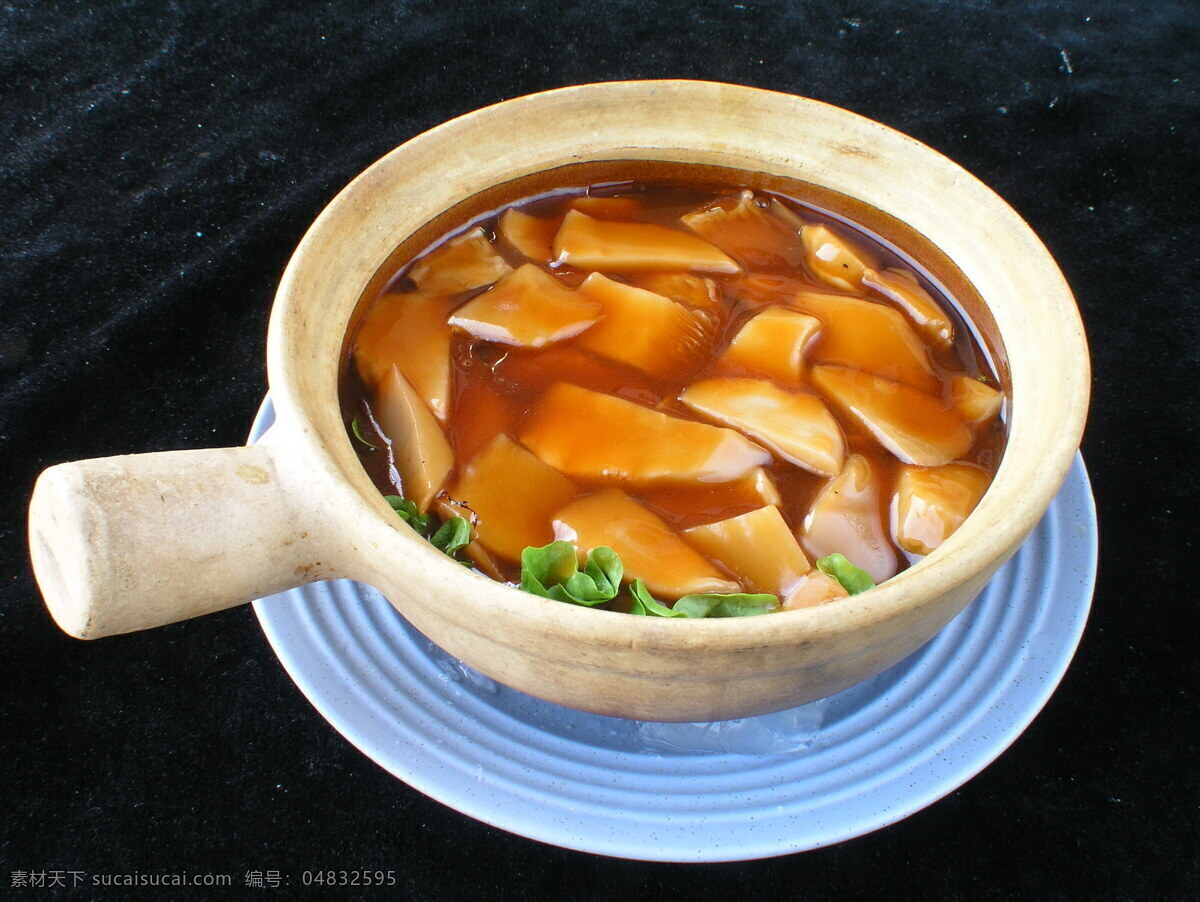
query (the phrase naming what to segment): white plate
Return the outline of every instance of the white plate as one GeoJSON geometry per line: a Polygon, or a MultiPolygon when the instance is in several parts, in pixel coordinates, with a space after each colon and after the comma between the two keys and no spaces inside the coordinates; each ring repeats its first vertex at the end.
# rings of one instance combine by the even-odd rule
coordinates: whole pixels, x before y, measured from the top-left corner
{"type": "MultiPolygon", "coordinates": [[[[623,858],[684,862],[747,860],[801,851],[835,843],[892,824],[952,792],[994,760],[1028,726],[1057,686],[1078,643],[1089,609],[1096,569],[1097,537],[1095,510],[1083,461],[1078,456],[1062,489],[1032,536],[971,605],[924,648],[876,678],[828,699],[772,715],[713,724],[661,724],[630,721],[572,711],[497,685],[434,647],[371,588],[346,581],[316,584],[259,600],[254,605],[265,634],[288,673],[322,716],[372,760],[419,791],[469,816],[508,831],[558,846],[623,858]]],[[[275,419],[268,399],[256,419],[251,438],[256,441],[275,419]]]]}

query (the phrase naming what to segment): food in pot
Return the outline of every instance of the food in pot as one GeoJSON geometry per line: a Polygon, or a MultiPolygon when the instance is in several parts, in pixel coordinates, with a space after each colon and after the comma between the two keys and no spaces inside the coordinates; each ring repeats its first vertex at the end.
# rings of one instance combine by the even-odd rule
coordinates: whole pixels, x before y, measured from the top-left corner
{"type": "Polygon", "coordinates": [[[346,417],[363,463],[400,516],[450,554],[492,577],[546,597],[649,616],[737,616],[832,603],[884,581],[945,542],[983,497],[1002,452],[1004,396],[983,352],[956,309],[911,261],[837,218],[768,192],[690,185],[628,183],[557,191],[524,199],[447,236],[396,272],[359,322],[343,377],[346,417]]]}

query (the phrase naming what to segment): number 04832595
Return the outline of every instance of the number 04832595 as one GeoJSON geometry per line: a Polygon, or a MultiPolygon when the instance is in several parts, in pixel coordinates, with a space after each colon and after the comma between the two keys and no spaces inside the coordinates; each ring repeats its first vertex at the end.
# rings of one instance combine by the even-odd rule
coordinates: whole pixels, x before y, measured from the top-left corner
{"type": "Polygon", "coordinates": [[[336,886],[394,886],[397,882],[395,870],[343,869],[328,869],[302,872],[301,881],[303,885],[336,886]]]}

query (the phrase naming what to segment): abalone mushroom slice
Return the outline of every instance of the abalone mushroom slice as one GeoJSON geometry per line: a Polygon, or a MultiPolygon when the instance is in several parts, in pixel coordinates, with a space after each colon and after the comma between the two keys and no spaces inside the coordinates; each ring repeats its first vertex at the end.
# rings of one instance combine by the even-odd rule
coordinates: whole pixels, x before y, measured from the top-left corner
{"type": "Polygon", "coordinates": [[[529,413],[517,438],[545,462],[568,476],[599,480],[624,481],[637,484],[670,483],[721,483],[740,478],[770,461],[770,454],[733,430],[687,420],[619,398],[565,383],[555,383],[544,394],[529,413]]]}
{"type": "Polygon", "coordinates": [[[512,268],[496,250],[481,227],[475,227],[441,245],[417,261],[408,272],[408,276],[422,292],[429,294],[454,294],[475,289],[490,284],[510,272],[512,268]]]}
{"type": "Polygon", "coordinates": [[[404,496],[413,501],[421,513],[426,512],[443,485],[454,464],[452,449],[438,421],[415,390],[394,365],[376,388],[372,412],[384,436],[388,439],[404,496]]]}
{"type": "Polygon", "coordinates": [[[528,546],[540,547],[554,540],[552,516],[577,495],[575,484],[504,434],[498,434],[462,466],[460,474],[448,490],[449,496],[472,512],[478,541],[497,556],[513,561],[519,560],[522,550],[528,546]]]}
{"type": "Polygon", "coordinates": [[[978,467],[965,463],[952,463],[943,466],[930,468],[907,466],[901,468],[894,498],[893,514],[894,520],[893,529],[897,544],[905,550],[915,554],[926,555],[938,547],[957,530],[981,500],[990,482],[990,476],[978,467]]]}
{"type": "Polygon", "coordinates": [[[802,546],[815,560],[838,552],[857,567],[868,572],[877,585],[892,576],[899,570],[897,556],[891,545],[882,519],[880,479],[875,469],[864,456],[855,454],[848,458],[842,471],[825,485],[815,499],[803,522],[799,536],[802,546]]]}
{"type": "Polygon", "coordinates": [[[618,221],[596,219],[577,210],[569,210],[553,242],[554,261],[579,269],[606,272],[623,272],[681,270],[733,274],[741,271],[740,266],[717,247],[693,234],[654,223],[618,221]]]}
{"type": "Polygon", "coordinates": [[[957,459],[967,452],[974,442],[974,436],[959,414],[944,403],[940,398],[866,372],[844,367],[820,365],[811,367],[810,382],[833,406],[868,432],[887,450],[906,463],[927,466],[940,466],[957,459]]]}
{"type": "Polygon", "coordinates": [[[693,593],[735,593],[740,591],[739,584],[728,579],[660,519],[628,495],[617,488],[606,488],[572,502],[554,515],[554,528],[557,539],[569,541],[586,551],[603,546],[609,547],[621,557],[626,578],[641,578],[653,595],[674,599],[693,593]]]}
{"type": "Polygon", "coordinates": [[[814,395],[786,390],[771,382],[757,379],[717,377],[698,381],[684,389],[679,398],[686,406],[708,418],[743,432],[784,459],[818,475],[833,476],[841,470],[846,450],[842,431],[823,401],[814,395]]]}
{"type": "Polygon", "coordinates": [[[800,233],[806,252],[805,261],[809,269],[819,280],[836,289],[854,292],[861,291],[862,278],[865,269],[878,269],[880,264],[874,254],[828,226],[810,224],[802,227],[800,233]]]}
{"type": "Polygon", "coordinates": [[[489,289],[476,296],[457,309],[449,319],[450,326],[482,339],[508,345],[537,348],[575,336],[596,323],[603,314],[601,304],[565,287],[553,276],[531,263],[527,263],[505,276],[489,289]]]}
{"type": "Polygon", "coordinates": [[[811,564],[777,507],[765,506],[751,512],[684,530],[682,536],[707,557],[718,562],[737,577],[747,591],[773,594],[782,597],[787,596],[811,568],[811,564]]]}

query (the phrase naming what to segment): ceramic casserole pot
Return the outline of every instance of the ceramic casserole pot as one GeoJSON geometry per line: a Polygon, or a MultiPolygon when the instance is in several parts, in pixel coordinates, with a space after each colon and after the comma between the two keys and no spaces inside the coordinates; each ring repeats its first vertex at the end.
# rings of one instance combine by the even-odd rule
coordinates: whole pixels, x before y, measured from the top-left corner
{"type": "Polygon", "coordinates": [[[413,139],[369,167],[334,199],[304,236],[281,280],[269,328],[267,370],[278,422],[253,447],[134,455],[62,464],[43,472],[30,505],[30,545],[36,576],[54,618],[69,634],[85,639],[138,630],[208,613],[318,579],[350,578],[376,586],[403,616],[446,651],[503,684],[560,704],[602,714],[651,720],[705,721],[762,714],[827,696],[880,672],[918,649],[970,602],[1041,518],[1067,472],[1081,437],[1090,389],[1087,348],[1076,304],[1053,259],[1022,219],[976,178],[926,146],[873,121],[812,100],[742,87],[686,80],[585,85],[524,97],[462,116],[413,139]],[[835,603],[758,617],[712,620],[637,617],[537,598],[463,568],[429,545],[396,516],[366,475],[348,439],[339,408],[338,383],[348,332],[394,268],[451,228],[512,201],[551,187],[630,178],[697,179],[772,191],[840,214],[915,258],[961,305],[1009,394],[1007,447],[993,483],[977,509],[940,549],[877,588],[835,603]]]}

